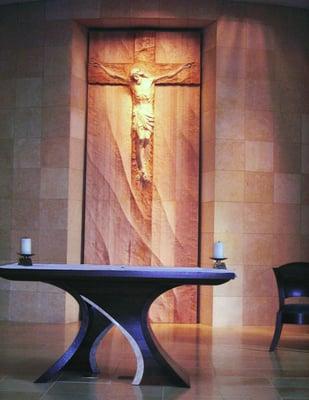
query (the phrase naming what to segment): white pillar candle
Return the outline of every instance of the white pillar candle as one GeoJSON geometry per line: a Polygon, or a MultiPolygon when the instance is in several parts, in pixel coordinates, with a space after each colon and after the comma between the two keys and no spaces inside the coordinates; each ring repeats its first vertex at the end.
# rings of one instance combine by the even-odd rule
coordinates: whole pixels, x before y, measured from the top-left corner
{"type": "Polygon", "coordinates": [[[217,259],[224,258],[224,253],[223,248],[224,250],[223,244],[222,242],[218,241],[214,243],[213,254],[213,258],[217,259]]]}
{"type": "Polygon", "coordinates": [[[21,246],[20,253],[24,255],[28,255],[32,254],[31,249],[31,239],[29,238],[24,237],[22,238],[21,239],[21,246]]]}

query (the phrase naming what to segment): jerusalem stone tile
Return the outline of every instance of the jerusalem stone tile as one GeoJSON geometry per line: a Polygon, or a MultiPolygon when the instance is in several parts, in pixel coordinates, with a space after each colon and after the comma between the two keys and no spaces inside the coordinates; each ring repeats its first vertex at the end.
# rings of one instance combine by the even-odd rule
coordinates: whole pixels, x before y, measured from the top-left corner
{"type": "Polygon", "coordinates": [[[215,201],[240,202],[244,200],[244,171],[215,171],[215,201]]]}
{"type": "Polygon", "coordinates": [[[51,77],[60,77],[69,75],[71,70],[71,48],[68,46],[59,46],[47,47],[47,45],[44,49],[44,76],[51,77]]]}
{"type": "Polygon", "coordinates": [[[41,138],[31,138],[23,137],[15,140],[14,151],[14,168],[39,168],[41,165],[41,138]]]}
{"type": "Polygon", "coordinates": [[[69,168],[69,151],[70,153],[69,144],[69,138],[57,137],[47,138],[43,137],[41,144],[41,163],[42,167],[57,168],[69,168]]]}
{"type": "Polygon", "coordinates": [[[271,172],[273,171],[273,144],[269,142],[257,141],[246,141],[245,146],[245,167],[246,171],[250,171],[271,172]]]}
{"type": "Polygon", "coordinates": [[[285,141],[281,141],[274,144],[274,172],[285,173],[296,173],[296,174],[301,172],[301,148],[300,144],[287,142],[285,141]]]}
{"type": "Polygon", "coordinates": [[[40,188],[40,168],[14,168],[13,179],[14,179],[13,192],[14,198],[27,198],[25,199],[34,198],[39,198],[40,188]]]}
{"type": "Polygon", "coordinates": [[[274,173],[274,203],[281,203],[298,204],[300,203],[301,185],[301,174],[280,174],[274,173]]]}
{"type": "Polygon", "coordinates": [[[216,163],[216,170],[233,171],[243,171],[245,164],[245,145],[243,141],[220,140],[221,139],[216,141],[216,153],[215,157],[216,163]]]}
{"type": "Polygon", "coordinates": [[[304,236],[305,235],[309,234],[309,206],[307,205],[302,205],[301,208],[301,232],[304,236]]]}
{"type": "Polygon", "coordinates": [[[40,226],[41,228],[45,227],[49,229],[67,229],[68,213],[68,207],[67,200],[59,199],[46,199],[40,201],[40,226]]]}
{"type": "Polygon", "coordinates": [[[244,261],[245,265],[263,265],[267,266],[272,265],[273,249],[273,235],[271,234],[259,233],[261,234],[250,234],[244,234],[244,261]]]}
{"type": "Polygon", "coordinates": [[[38,199],[14,199],[12,205],[12,228],[16,230],[25,229],[34,230],[39,228],[39,203],[38,199]]]}
{"type": "Polygon", "coordinates": [[[226,19],[222,18],[218,20],[217,27],[217,45],[227,47],[238,48],[236,47],[242,48],[246,48],[247,27],[245,22],[240,20],[226,19]]]}
{"type": "Polygon", "coordinates": [[[42,102],[42,78],[24,78],[22,79],[16,79],[16,105],[19,109],[19,107],[37,107],[41,106],[42,102]]]}
{"type": "Polygon", "coordinates": [[[18,49],[17,56],[17,63],[16,74],[17,78],[38,78],[42,77],[43,71],[43,47],[34,47],[32,48],[24,48],[18,49]]]}
{"type": "MultiPolygon", "coordinates": [[[[42,110],[42,137],[68,137],[70,134],[70,130],[80,133],[81,129],[80,123],[81,119],[75,117],[75,113],[70,115],[70,107],[51,106],[49,107],[44,107],[42,110]],[[71,122],[69,121],[71,117],[71,122]]],[[[84,131],[85,129],[85,122],[84,124],[84,131]]]]}
{"type": "Polygon", "coordinates": [[[0,138],[3,139],[12,139],[14,135],[14,113],[13,109],[2,109],[4,110],[0,110],[0,138]]]}
{"type": "Polygon", "coordinates": [[[248,203],[244,205],[244,233],[273,233],[273,204],[257,203],[248,203]]]}
{"type": "Polygon", "coordinates": [[[222,233],[243,233],[243,206],[241,202],[215,202],[215,231],[217,234],[222,233]]]}
{"type": "Polygon", "coordinates": [[[68,169],[64,168],[42,168],[41,177],[41,191],[40,195],[41,199],[64,199],[68,198],[68,169]]]}
{"type": "Polygon", "coordinates": [[[8,79],[12,79],[16,78],[16,69],[17,53],[16,49],[1,49],[0,52],[0,75],[2,80],[8,79]]]}
{"type": "Polygon", "coordinates": [[[16,138],[27,137],[37,137],[37,138],[41,137],[42,131],[41,133],[42,125],[42,109],[38,107],[34,108],[24,107],[26,108],[20,108],[15,110],[14,129],[14,133],[16,138]]]}
{"type": "Polygon", "coordinates": [[[241,48],[233,47],[224,47],[218,46],[216,49],[216,69],[215,74],[220,78],[237,79],[241,78],[245,78],[246,69],[246,50],[241,48]]]}
{"type": "Polygon", "coordinates": [[[15,108],[16,102],[16,80],[14,79],[4,79],[0,80],[0,107],[3,108],[15,108]]]}
{"type": "Polygon", "coordinates": [[[277,115],[270,111],[260,111],[256,110],[252,111],[248,109],[245,113],[245,139],[253,141],[273,141],[274,137],[274,121],[277,115]]]}
{"type": "Polygon", "coordinates": [[[70,82],[68,77],[62,76],[64,77],[45,77],[43,83],[43,105],[48,107],[53,106],[70,106],[70,82]]]}
{"type": "Polygon", "coordinates": [[[216,110],[216,116],[215,129],[216,138],[225,139],[241,140],[244,139],[244,112],[242,108],[221,108],[216,110]]]}
{"type": "Polygon", "coordinates": [[[283,234],[300,234],[301,214],[300,206],[296,204],[274,204],[274,233],[283,234]]]}
{"type": "Polygon", "coordinates": [[[286,263],[292,262],[296,260],[304,259],[301,255],[301,247],[300,236],[297,234],[279,234],[274,235],[273,241],[274,245],[273,252],[273,265],[282,265],[286,263]]]}

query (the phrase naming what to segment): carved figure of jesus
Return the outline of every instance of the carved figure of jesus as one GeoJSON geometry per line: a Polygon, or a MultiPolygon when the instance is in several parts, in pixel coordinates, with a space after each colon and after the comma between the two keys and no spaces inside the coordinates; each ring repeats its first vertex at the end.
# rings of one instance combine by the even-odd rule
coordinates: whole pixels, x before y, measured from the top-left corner
{"type": "Polygon", "coordinates": [[[183,70],[191,67],[193,63],[187,63],[182,65],[173,71],[159,76],[152,76],[145,72],[142,68],[137,66],[132,68],[128,77],[122,75],[118,73],[98,62],[92,60],[90,63],[94,66],[100,68],[111,77],[119,79],[130,87],[132,102],[132,132],[136,132],[137,143],[135,143],[136,155],[136,160],[139,173],[138,179],[142,182],[149,182],[150,178],[147,172],[147,149],[149,142],[154,130],[154,105],[155,83],[161,79],[174,77],[183,70]]]}

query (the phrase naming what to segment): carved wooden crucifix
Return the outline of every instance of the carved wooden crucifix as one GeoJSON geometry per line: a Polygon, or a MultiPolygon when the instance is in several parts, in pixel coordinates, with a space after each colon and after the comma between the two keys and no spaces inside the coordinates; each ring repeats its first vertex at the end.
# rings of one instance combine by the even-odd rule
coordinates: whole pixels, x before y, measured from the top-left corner
{"type": "Polygon", "coordinates": [[[98,59],[90,59],[89,66],[89,75],[88,80],[90,84],[128,85],[131,91],[132,105],[132,123],[131,127],[132,143],[132,183],[134,187],[138,180],[141,188],[145,188],[151,184],[152,180],[152,172],[153,134],[155,121],[154,114],[154,106],[155,84],[178,84],[182,85],[195,84],[199,84],[199,68],[192,63],[180,64],[155,63],[155,32],[138,32],[135,34],[134,47],[134,63],[103,63],[98,59]]]}

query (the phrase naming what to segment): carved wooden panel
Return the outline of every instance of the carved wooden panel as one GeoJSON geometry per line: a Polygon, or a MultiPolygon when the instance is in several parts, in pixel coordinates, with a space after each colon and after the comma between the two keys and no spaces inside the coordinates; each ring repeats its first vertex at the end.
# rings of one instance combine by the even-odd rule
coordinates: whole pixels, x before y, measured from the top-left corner
{"type": "MultiPolygon", "coordinates": [[[[198,255],[199,122],[200,96],[199,78],[200,74],[200,41],[198,32],[110,31],[96,31],[90,34],[89,65],[86,193],[85,228],[85,262],[103,264],[196,266],[198,255]],[[161,79],[155,82],[154,108],[154,128],[148,147],[151,166],[150,181],[146,183],[137,180],[136,151],[132,131],[132,91],[125,80],[119,80],[117,76],[129,76],[131,65],[143,68],[149,76],[165,75],[180,68],[175,76],[161,79]],[[109,75],[95,65],[93,61],[100,63],[107,69],[109,75]],[[180,69],[187,63],[191,63],[188,68],[180,69]]],[[[158,299],[151,309],[152,321],[177,322],[194,322],[196,318],[196,288],[188,286],[171,291],[158,299]]]]}

